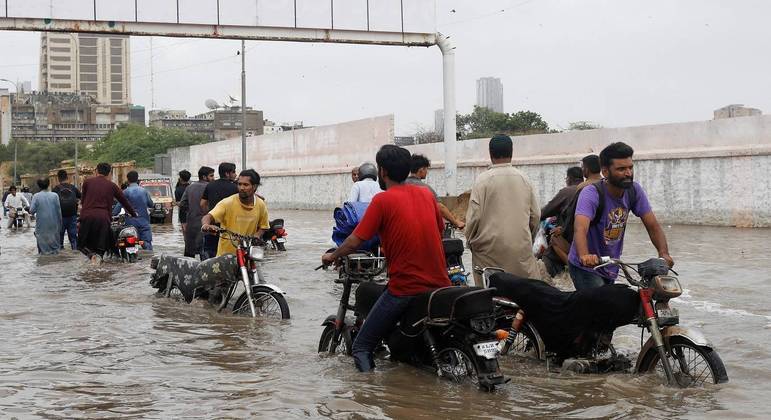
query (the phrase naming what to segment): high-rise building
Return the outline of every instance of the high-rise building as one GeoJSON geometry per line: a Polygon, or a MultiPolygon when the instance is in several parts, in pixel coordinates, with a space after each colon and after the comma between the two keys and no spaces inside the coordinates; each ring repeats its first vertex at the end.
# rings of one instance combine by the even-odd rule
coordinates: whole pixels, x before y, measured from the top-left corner
{"type": "Polygon", "coordinates": [[[130,48],[128,36],[75,33],[63,33],[45,32],[41,34],[40,90],[55,93],[67,93],[86,94],[95,98],[97,103],[105,105],[125,105],[131,103],[130,90],[130,48]]]}
{"type": "Polygon", "coordinates": [[[437,109],[434,113],[434,132],[438,134],[442,135],[444,130],[444,109],[437,109]]]}
{"type": "Polygon", "coordinates": [[[480,107],[484,107],[496,112],[502,113],[504,109],[503,104],[503,86],[499,78],[491,77],[484,77],[476,80],[477,96],[476,105],[480,107]]]}

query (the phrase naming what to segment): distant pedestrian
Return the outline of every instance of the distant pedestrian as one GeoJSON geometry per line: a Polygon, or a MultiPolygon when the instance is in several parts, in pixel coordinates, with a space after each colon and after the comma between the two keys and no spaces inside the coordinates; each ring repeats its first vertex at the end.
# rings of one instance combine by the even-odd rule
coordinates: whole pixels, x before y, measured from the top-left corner
{"type": "Polygon", "coordinates": [[[36,216],[35,233],[37,243],[38,253],[45,255],[56,255],[62,247],[61,243],[62,219],[59,196],[55,193],[48,191],[50,181],[46,178],[37,179],[37,184],[40,191],[33,196],[30,207],[30,213],[36,216]]]}
{"type": "MultiPolygon", "coordinates": [[[[179,178],[175,187],[174,195],[176,204],[179,204],[186,189],[190,184],[191,173],[187,170],[183,170],[178,173],[179,178]]],[[[178,219],[182,227],[183,232],[185,232],[187,221],[187,210],[178,207],[178,219]]]]}
{"type": "Polygon", "coordinates": [[[582,173],[585,180],[576,188],[580,191],[585,186],[596,182],[603,179],[601,169],[600,156],[592,154],[584,157],[581,162],[582,173]]]}
{"type": "Polygon", "coordinates": [[[580,167],[575,166],[567,169],[565,181],[566,186],[559,190],[559,191],[541,210],[540,220],[544,220],[550,217],[558,216],[569,203],[576,193],[578,185],[583,182],[583,175],[580,167]]]}
{"type": "MultiPolygon", "coordinates": [[[[137,214],[132,217],[126,218],[126,224],[134,226],[137,230],[139,240],[143,242],[143,249],[152,250],[152,234],[148,209],[152,209],[154,205],[149,192],[138,184],[139,178],[137,171],[131,171],[127,173],[127,178],[129,185],[123,192],[128,201],[134,209],[137,214]]],[[[119,214],[122,207],[119,202],[113,211],[113,215],[119,214]]]]}
{"type": "Polygon", "coordinates": [[[180,211],[184,209],[187,213],[187,228],[183,231],[185,246],[184,256],[188,257],[203,256],[203,242],[201,229],[202,225],[201,219],[207,211],[201,208],[201,199],[204,191],[208,183],[214,181],[214,169],[207,166],[202,166],[198,171],[198,180],[187,187],[182,196],[179,203],[180,211]]]}
{"type": "Polygon", "coordinates": [[[29,216],[26,210],[30,205],[29,201],[22,194],[17,192],[16,186],[12,185],[9,188],[9,193],[3,202],[4,206],[8,211],[8,219],[9,217],[8,225],[9,229],[12,225],[17,211],[21,211],[25,219],[24,223],[28,226],[29,224],[29,216]]]}
{"type": "Polygon", "coordinates": [[[354,167],[351,171],[351,178],[354,183],[358,181],[359,179],[359,167],[354,167]]]}
{"type": "Polygon", "coordinates": [[[68,175],[65,169],[60,169],[57,173],[59,184],[54,187],[52,191],[58,195],[60,204],[62,220],[62,229],[60,233],[60,243],[63,249],[65,232],[66,233],[72,249],[77,249],[77,222],[78,202],[81,197],[80,191],[72,184],[68,183],[68,175]]]}
{"type": "Polygon", "coordinates": [[[424,181],[427,177],[431,165],[429,159],[422,155],[418,154],[413,154],[411,157],[411,169],[410,174],[404,182],[406,184],[416,185],[425,187],[429,189],[437,201],[438,206],[443,219],[451,223],[457,229],[464,229],[465,223],[454,215],[444,204],[438,201],[438,195],[434,189],[426,183],[424,181]]]}
{"type": "Polygon", "coordinates": [[[378,182],[378,171],[375,165],[371,163],[365,163],[360,166],[358,172],[358,181],[356,181],[352,187],[348,198],[348,202],[362,202],[367,203],[371,202],[373,197],[383,191],[382,187],[378,182]]]}
{"type": "Polygon", "coordinates": [[[111,164],[102,162],[96,166],[97,175],[86,179],[82,187],[82,204],[77,242],[78,249],[91,260],[92,264],[98,264],[107,250],[112,247],[113,238],[110,225],[113,202],[115,200],[122,204],[126,212],[133,217],[137,215],[133,208],[119,187],[110,180],[111,164]]]}
{"type": "MultiPolygon", "coordinates": [[[[234,163],[224,162],[219,164],[218,171],[220,177],[218,180],[208,183],[205,188],[201,197],[200,205],[201,209],[205,211],[204,214],[209,212],[214,209],[219,202],[226,198],[238,193],[238,187],[235,182],[236,176],[236,166],[234,163]]],[[[205,259],[216,256],[219,239],[218,235],[210,233],[203,236],[203,244],[205,259]]]]}

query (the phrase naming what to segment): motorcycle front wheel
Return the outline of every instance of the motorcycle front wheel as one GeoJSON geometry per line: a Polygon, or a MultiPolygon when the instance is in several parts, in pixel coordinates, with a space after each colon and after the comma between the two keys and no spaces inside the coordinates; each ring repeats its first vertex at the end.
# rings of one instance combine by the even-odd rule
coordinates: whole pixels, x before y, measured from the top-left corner
{"type": "Polygon", "coordinates": [[[478,369],[473,358],[469,356],[466,352],[459,348],[453,347],[442,348],[438,353],[437,358],[438,368],[441,376],[448,378],[454,382],[459,383],[469,383],[479,387],[478,369]]]}
{"type": "MultiPolygon", "coordinates": [[[[283,294],[266,287],[260,286],[255,286],[252,291],[252,299],[256,311],[257,317],[273,319],[290,319],[290,314],[288,304],[283,294]]],[[[233,313],[239,315],[252,316],[251,310],[246,293],[244,292],[237,299],[233,307],[233,313]]]]}
{"type": "MultiPolygon", "coordinates": [[[[669,339],[670,348],[667,353],[668,358],[672,367],[676,385],[682,388],[693,387],[700,387],[707,383],[717,384],[727,382],[728,378],[725,367],[717,352],[709,348],[697,345],[684,337],[674,336],[669,339]]],[[[639,373],[654,373],[666,380],[664,369],[657,351],[649,351],[640,366],[639,373]]]]}
{"type": "MultiPolygon", "coordinates": [[[[352,355],[352,340],[350,327],[346,326],[341,333],[340,341],[334,350],[334,354],[339,354],[352,355]]],[[[332,345],[332,341],[335,331],[335,327],[332,325],[327,325],[322,332],[319,342],[318,351],[320,353],[330,353],[332,345]]]]}
{"type": "MultiPolygon", "coordinates": [[[[543,355],[541,353],[537,336],[534,331],[534,327],[527,321],[522,327],[521,331],[516,335],[506,351],[501,353],[502,356],[515,357],[524,357],[528,358],[541,359],[543,355]]],[[[500,348],[503,349],[505,344],[505,340],[500,342],[500,348]]]]}
{"type": "Polygon", "coordinates": [[[276,242],[275,245],[277,250],[280,251],[286,251],[286,249],[284,243],[278,242],[276,242]]]}

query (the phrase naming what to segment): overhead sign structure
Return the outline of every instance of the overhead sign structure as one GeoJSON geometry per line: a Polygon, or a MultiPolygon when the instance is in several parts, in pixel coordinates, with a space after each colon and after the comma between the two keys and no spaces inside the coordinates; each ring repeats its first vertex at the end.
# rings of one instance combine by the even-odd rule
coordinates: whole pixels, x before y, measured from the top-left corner
{"type": "Polygon", "coordinates": [[[443,54],[444,118],[446,190],[451,195],[456,194],[455,179],[456,166],[455,147],[454,49],[446,38],[436,32],[436,0],[0,0],[0,30],[111,33],[144,36],[190,37],[257,40],[339,43],[408,46],[439,46],[443,54]]]}

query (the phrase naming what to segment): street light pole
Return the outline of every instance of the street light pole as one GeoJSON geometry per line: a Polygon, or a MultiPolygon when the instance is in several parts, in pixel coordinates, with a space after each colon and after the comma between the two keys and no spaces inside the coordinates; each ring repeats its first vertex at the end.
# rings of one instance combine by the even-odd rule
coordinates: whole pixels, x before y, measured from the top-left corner
{"type": "Polygon", "coordinates": [[[246,170],[246,105],[245,107],[246,99],[246,84],[245,61],[245,42],[246,41],[242,40],[241,51],[242,62],[241,83],[241,100],[242,122],[241,132],[242,142],[242,170],[246,170]]]}

